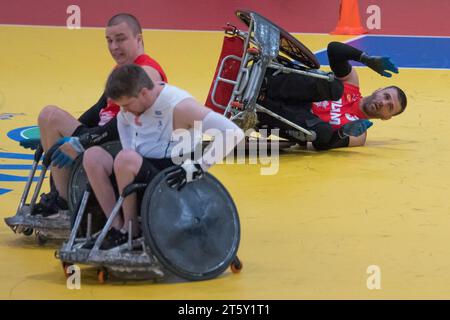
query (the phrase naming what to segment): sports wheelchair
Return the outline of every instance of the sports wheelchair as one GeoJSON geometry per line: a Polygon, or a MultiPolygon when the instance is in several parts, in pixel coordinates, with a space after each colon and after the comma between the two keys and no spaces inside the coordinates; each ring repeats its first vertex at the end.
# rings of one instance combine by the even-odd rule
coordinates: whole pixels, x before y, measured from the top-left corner
{"type": "Polygon", "coordinates": [[[284,73],[292,73],[326,80],[331,83],[335,78],[333,73],[329,73],[319,70],[320,64],[312,52],[298,40],[281,28],[266,18],[253,11],[236,10],[236,16],[248,27],[248,31],[243,31],[228,23],[225,28],[225,35],[222,50],[206,102],[207,106],[231,119],[245,131],[252,129],[257,129],[258,118],[257,113],[262,112],[286,124],[296,131],[297,140],[305,141],[315,141],[315,132],[308,130],[277,114],[257,103],[264,77],[268,68],[275,70],[275,74],[284,73]]]}
{"type": "MultiPolygon", "coordinates": [[[[36,241],[40,246],[45,244],[50,240],[61,241],[69,238],[71,227],[71,220],[73,220],[73,215],[79,196],[85,190],[81,190],[76,180],[80,177],[80,174],[73,174],[80,171],[84,174],[82,163],[82,157],[77,158],[71,172],[68,187],[68,192],[69,196],[68,203],[68,210],[61,210],[55,215],[47,217],[37,214],[32,214],[39,194],[41,190],[46,174],[51,163],[51,157],[58,147],[57,144],[47,151],[43,157],[43,148],[39,145],[34,155],[33,164],[31,169],[15,215],[4,219],[5,223],[16,233],[21,233],[27,236],[35,235],[36,241]],[[41,172],[39,176],[30,202],[26,203],[40,162],[42,166],[41,172]]],[[[117,154],[121,148],[120,143],[114,142],[104,143],[103,147],[113,155],[117,154]]]]}
{"type": "Polygon", "coordinates": [[[180,191],[169,187],[165,177],[172,171],[173,167],[163,170],[149,183],[138,183],[127,186],[119,197],[106,223],[102,225],[92,223],[92,207],[88,210],[87,205],[93,195],[81,166],[74,171],[72,182],[77,188],[72,188],[71,199],[79,198],[70,237],[54,255],[61,260],[65,275],[70,276],[69,267],[74,264],[82,264],[96,266],[99,283],[105,282],[110,276],[126,280],[151,280],[156,281],[171,278],[179,278],[192,281],[210,279],[218,276],[230,266],[233,273],[241,272],[242,264],[237,255],[240,238],[240,225],[237,210],[231,197],[218,180],[208,173],[204,173],[202,177],[185,185],[180,191]],[[125,197],[134,192],[144,191],[140,209],[140,222],[142,235],[136,239],[131,238],[131,224],[127,243],[108,250],[101,250],[101,246],[114,219],[119,213],[125,197]],[[88,241],[95,242],[92,248],[85,246],[88,241]]]}

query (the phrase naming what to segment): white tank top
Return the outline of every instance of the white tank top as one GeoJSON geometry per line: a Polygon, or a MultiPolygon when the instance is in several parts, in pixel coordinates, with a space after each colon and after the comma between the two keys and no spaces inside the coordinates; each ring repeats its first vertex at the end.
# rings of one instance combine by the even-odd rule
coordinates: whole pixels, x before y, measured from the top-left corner
{"type": "Polygon", "coordinates": [[[158,159],[171,157],[171,153],[172,149],[177,142],[172,139],[173,127],[173,112],[174,108],[178,103],[187,98],[193,98],[190,94],[185,91],[171,85],[160,83],[164,86],[154,104],[141,115],[137,116],[129,112],[120,111],[117,117],[117,122],[120,139],[123,149],[130,149],[134,150],[144,157],[149,158],[156,158],[158,159]]]}

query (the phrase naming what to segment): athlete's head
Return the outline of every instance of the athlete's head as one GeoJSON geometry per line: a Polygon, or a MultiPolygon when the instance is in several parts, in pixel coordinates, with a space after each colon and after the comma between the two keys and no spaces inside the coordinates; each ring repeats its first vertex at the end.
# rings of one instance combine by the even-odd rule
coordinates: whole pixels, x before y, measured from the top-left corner
{"type": "Polygon", "coordinates": [[[144,53],[142,30],[138,20],[132,15],[124,13],[121,13],[114,16],[108,21],[106,31],[106,37],[111,55],[118,65],[133,63],[138,56],[144,53]]]}
{"type": "Polygon", "coordinates": [[[143,68],[134,64],[128,64],[126,65],[120,66],[113,71],[108,78],[105,89],[105,95],[124,109],[122,110],[138,115],[144,112],[153,102],[154,98],[151,92],[154,87],[154,83],[143,68]]]}
{"type": "Polygon", "coordinates": [[[403,90],[395,86],[389,86],[375,91],[369,96],[363,98],[361,102],[361,106],[362,110],[369,118],[387,120],[394,116],[401,114],[405,110],[407,103],[407,98],[403,90]]]}

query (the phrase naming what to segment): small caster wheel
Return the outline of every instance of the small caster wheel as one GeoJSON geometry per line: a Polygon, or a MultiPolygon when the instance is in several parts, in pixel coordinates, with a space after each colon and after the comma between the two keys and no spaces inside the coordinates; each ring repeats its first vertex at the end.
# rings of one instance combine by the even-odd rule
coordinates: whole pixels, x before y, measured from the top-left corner
{"type": "Polygon", "coordinates": [[[247,53],[251,55],[256,56],[260,54],[260,50],[258,48],[252,47],[253,48],[248,48],[247,51],[247,53]]]}
{"type": "Polygon", "coordinates": [[[234,273],[240,273],[243,267],[243,265],[239,258],[236,256],[232,263],[230,265],[231,271],[234,273]]]}
{"type": "Polygon", "coordinates": [[[34,231],[33,228],[26,228],[21,232],[26,236],[30,236],[32,235],[34,231]]]}
{"type": "Polygon", "coordinates": [[[47,237],[40,234],[37,234],[36,237],[36,241],[39,246],[43,246],[48,242],[48,238],[47,237]]]}
{"type": "Polygon", "coordinates": [[[70,273],[69,271],[69,267],[73,265],[73,264],[65,262],[62,262],[63,271],[66,278],[70,278],[68,277],[72,275],[71,271],[70,273]]]}
{"type": "Polygon", "coordinates": [[[107,268],[104,268],[97,270],[97,276],[99,283],[103,284],[109,279],[109,275],[107,270],[105,269],[107,268]]]}

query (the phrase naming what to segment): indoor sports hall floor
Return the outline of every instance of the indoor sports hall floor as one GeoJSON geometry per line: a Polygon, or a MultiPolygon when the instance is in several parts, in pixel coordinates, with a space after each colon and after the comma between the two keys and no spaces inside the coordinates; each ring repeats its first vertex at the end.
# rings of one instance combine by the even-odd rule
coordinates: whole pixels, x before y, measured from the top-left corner
{"type": "MultiPolygon", "coordinates": [[[[111,282],[99,285],[94,269],[82,268],[82,290],[69,290],[59,261],[53,257],[58,245],[36,246],[34,239],[14,234],[3,222],[3,218],[14,214],[31,164],[30,154],[20,148],[11,130],[36,125],[36,117],[43,106],[53,103],[78,116],[97,100],[113,62],[107,51],[102,29],[86,28],[79,30],[51,27],[0,26],[1,49],[0,62],[0,299],[245,299],[450,298],[450,137],[448,133],[450,76],[450,38],[364,36],[355,40],[349,36],[295,35],[326,63],[321,52],[330,40],[350,41],[374,54],[388,53],[400,67],[400,73],[389,80],[365,69],[358,69],[363,95],[379,87],[395,84],[407,91],[409,103],[405,114],[386,122],[377,121],[369,131],[367,146],[322,152],[294,150],[280,154],[278,174],[269,176],[259,174],[265,165],[218,165],[211,170],[226,186],[234,199],[240,214],[242,233],[239,255],[245,266],[240,274],[225,273],[215,280],[190,283],[111,282]],[[368,290],[368,267],[374,265],[381,269],[381,290],[368,290]]],[[[223,37],[222,32],[144,31],[147,52],[163,65],[171,83],[187,90],[201,101],[205,100],[215,68],[223,37]]]]}

